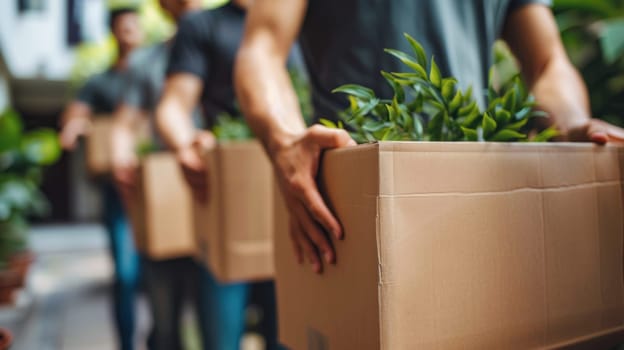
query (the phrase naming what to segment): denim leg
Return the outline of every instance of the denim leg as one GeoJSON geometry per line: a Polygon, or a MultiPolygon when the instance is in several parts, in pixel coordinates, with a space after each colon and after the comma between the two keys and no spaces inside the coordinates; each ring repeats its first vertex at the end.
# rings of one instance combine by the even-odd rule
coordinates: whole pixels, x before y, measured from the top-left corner
{"type": "Polygon", "coordinates": [[[249,286],[247,283],[229,284],[220,284],[213,277],[210,272],[202,267],[202,273],[199,300],[200,308],[199,313],[200,325],[203,336],[204,349],[209,350],[237,350],[245,327],[245,307],[246,309],[249,286]]]}
{"type": "Polygon", "coordinates": [[[135,300],[139,277],[139,259],[136,251],[128,222],[120,198],[112,184],[106,184],[103,189],[104,193],[104,224],[110,240],[110,248],[114,267],[113,294],[113,308],[121,350],[132,350],[134,346],[135,310],[135,300]]]}

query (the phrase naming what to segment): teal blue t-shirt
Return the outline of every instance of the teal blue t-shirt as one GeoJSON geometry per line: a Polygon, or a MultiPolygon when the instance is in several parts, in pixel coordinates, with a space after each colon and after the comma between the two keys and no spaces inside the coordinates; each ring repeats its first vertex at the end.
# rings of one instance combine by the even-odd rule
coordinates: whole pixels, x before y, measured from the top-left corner
{"type": "Polygon", "coordinates": [[[392,48],[411,53],[410,47],[402,34],[409,33],[422,44],[429,56],[434,55],[443,75],[457,78],[462,88],[472,87],[479,103],[483,104],[489,68],[493,62],[492,45],[500,37],[507,15],[521,6],[533,3],[551,5],[549,0],[310,0],[305,20],[300,35],[300,43],[310,75],[313,91],[313,99],[316,116],[334,119],[337,111],[346,107],[347,101],[342,95],[331,94],[331,90],[343,84],[354,83],[370,87],[381,97],[392,97],[392,91],[380,74],[380,70],[400,72],[407,70],[397,59],[383,52],[383,48],[392,48]]]}

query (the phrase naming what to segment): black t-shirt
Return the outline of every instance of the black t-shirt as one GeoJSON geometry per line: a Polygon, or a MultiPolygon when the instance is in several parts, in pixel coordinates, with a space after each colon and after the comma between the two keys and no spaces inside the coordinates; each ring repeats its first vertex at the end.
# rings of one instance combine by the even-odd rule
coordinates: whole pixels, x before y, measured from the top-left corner
{"type": "Polygon", "coordinates": [[[94,114],[105,114],[109,115],[113,113],[121,97],[125,80],[125,72],[111,68],[103,72],[91,77],[77,93],[76,99],[90,106],[91,109],[94,114]]]}
{"type": "MultiPolygon", "coordinates": [[[[233,83],[233,67],[236,56],[244,31],[245,11],[231,3],[214,10],[206,10],[189,14],[180,21],[172,49],[167,71],[167,75],[178,73],[190,73],[200,78],[203,82],[203,88],[201,100],[207,126],[211,127],[219,113],[225,112],[235,117],[239,117],[240,113],[237,103],[233,83]]],[[[288,62],[289,69],[299,71],[302,78],[307,81],[307,77],[301,54],[296,44],[289,57],[288,62]]]]}
{"type": "Polygon", "coordinates": [[[224,112],[234,116],[239,114],[235,101],[235,93],[233,85],[233,64],[243,35],[245,14],[243,10],[231,3],[217,9],[191,13],[180,21],[177,34],[175,38],[167,71],[167,75],[178,73],[188,73],[198,76],[203,82],[203,89],[201,101],[207,124],[211,126],[217,114],[224,112]]]}

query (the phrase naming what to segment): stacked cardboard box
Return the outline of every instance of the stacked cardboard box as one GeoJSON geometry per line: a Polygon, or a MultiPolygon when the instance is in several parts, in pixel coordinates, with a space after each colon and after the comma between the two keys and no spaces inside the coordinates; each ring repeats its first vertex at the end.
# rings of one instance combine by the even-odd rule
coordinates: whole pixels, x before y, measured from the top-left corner
{"type": "Polygon", "coordinates": [[[137,250],[150,258],[158,260],[189,256],[193,256],[197,253],[194,231],[192,213],[192,201],[190,189],[185,181],[175,157],[169,153],[155,153],[146,156],[142,161],[139,173],[136,195],[129,204],[130,214],[137,250]]]}
{"type": "MultiPolygon", "coordinates": [[[[112,169],[111,148],[111,133],[113,124],[113,120],[112,116],[99,115],[92,118],[92,123],[88,134],[86,138],[86,158],[87,168],[90,174],[95,177],[109,175],[112,169]]],[[[136,132],[136,139],[139,141],[150,139],[151,127],[147,118],[141,118],[137,125],[136,132]]]]}
{"type": "Polygon", "coordinates": [[[286,225],[282,222],[276,234],[276,272],[280,339],[292,349],[510,349],[550,348],[573,345],[588,348],[608,348],[621,340],[624,322],[622,177],[624,160],[621,149],[581,144],[412,143],[382,142],[326,152],[322,164],[320,182],[327,199],[344,227],[345,240],[333,242],[337,253],[337,264],[326,268],[323,275],[315,275],[309,266],[296,265],[286,225]]]}
{"type": "Polygon", "coordinates": [[[272,168],[258,141],[220,143],[206,154],[206,162],[208,169],[208,201],[202,204],[195,202],[194,213],[197,238],[202,260],[218,279],[223,282],[231,282],[270,279],[274,273],[273,255],[274,209],[273,201],[275,192],[272,168]]]}

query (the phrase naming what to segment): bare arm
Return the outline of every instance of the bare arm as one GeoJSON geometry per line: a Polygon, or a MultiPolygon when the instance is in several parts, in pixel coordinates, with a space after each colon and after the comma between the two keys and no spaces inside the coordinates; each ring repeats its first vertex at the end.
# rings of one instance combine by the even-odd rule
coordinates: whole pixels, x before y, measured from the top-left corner
{"type": "Polygon", "coordinates": [[[135,184],[136,170],[138,167],[138,158],[136,154],[136,141],[137,130],[140,126],[143,114],[141,110],[131,105],[122,102],[117,108],[113,115],[113,124],[111,132],[111,154],[113,173],[114,178],[124,197],[127,201],[131,198],[130,194],[135,184]]]}
{"type": "Polygon", "coordinates": [[[183,73],[178,73],[167,78],[163,94],[156,111],[156,118],[158,131],[171,150],[176,151],[189,147],[193,142],[196,131],[192,119],[192,114],[198,103],[203,86],[201,80],[197,77],[191,74],[183,73]]]}
{"type": "Polygon", "coordinates": [[[275,172],[290,213],[290,233],[296,256],[300,263],[306,258],[316,272],[322,272],[322,261],[332,264],[335,260],[335,253],[326,234],[342,239],[342,228],[325,203],[318,190],[315,180],[322,150],[355,144],[344,130],[332,130],[317,125],[306,130],[293,87],[288,77],[286,62],[288,54],[304,19],[307,6],[307,0],[264,0],[255,2],[248,11],[246,29],[238,55],[234,74],[238,99],[249,124],[260,139],[273,163],[275,172]]]}
{"type": "Polygon", "coordinates": [[[83,102],[76,100],[74,100],[67,105],[62,114],[60,122],[61,129],[60,138],[61,147],[66,150],[71,150],[75,149],[76,143],[78,138],[86,134],[90,125],[92,111],[89,105],[83,102]]]}
{"type": "Polygon", "coordinates": [[[604,143],[608,141],[624,141],[624,130],[595,119],[591,118],[588,93],[585,85],[580,75],[570,62],[560,39],[558,28],[550,9],[545,6],[536,4],[522,7],[510,14],[506,21],[503,36],[520,62],[521,70],[524,78],[536,98],[539,107],[549,114],[560,131],[564,140],[583,141],[592,141],[598,143],[604,143]]]}
{"type": "Polygon", "coordinates": [[[307,0],[269,0],[256,3],[248,12],[247,27],[238,55],[234,74],[238,99],[249,124],[270,153],[304,131],[305,127],[295,92],[288,75],[286,64],[289,52],[296,38],[305,15],[307,0]]]}
{"type": "Polygon", "coordinates": [[[206,174],[207,170],[200,154],[201,150],[211,146],[215,140],[209,132],[200,132],[194,128],[192,117],[194,110],[198,104],[203,86],[201,79],[190,73],[176,73],[167,78],[164,91],[156,113],[158,131],[169,147],[174,151],[182,169],[187,183],[191,186],[194,197],[202,203],[206,200],[207,187],[206,174]]]}

